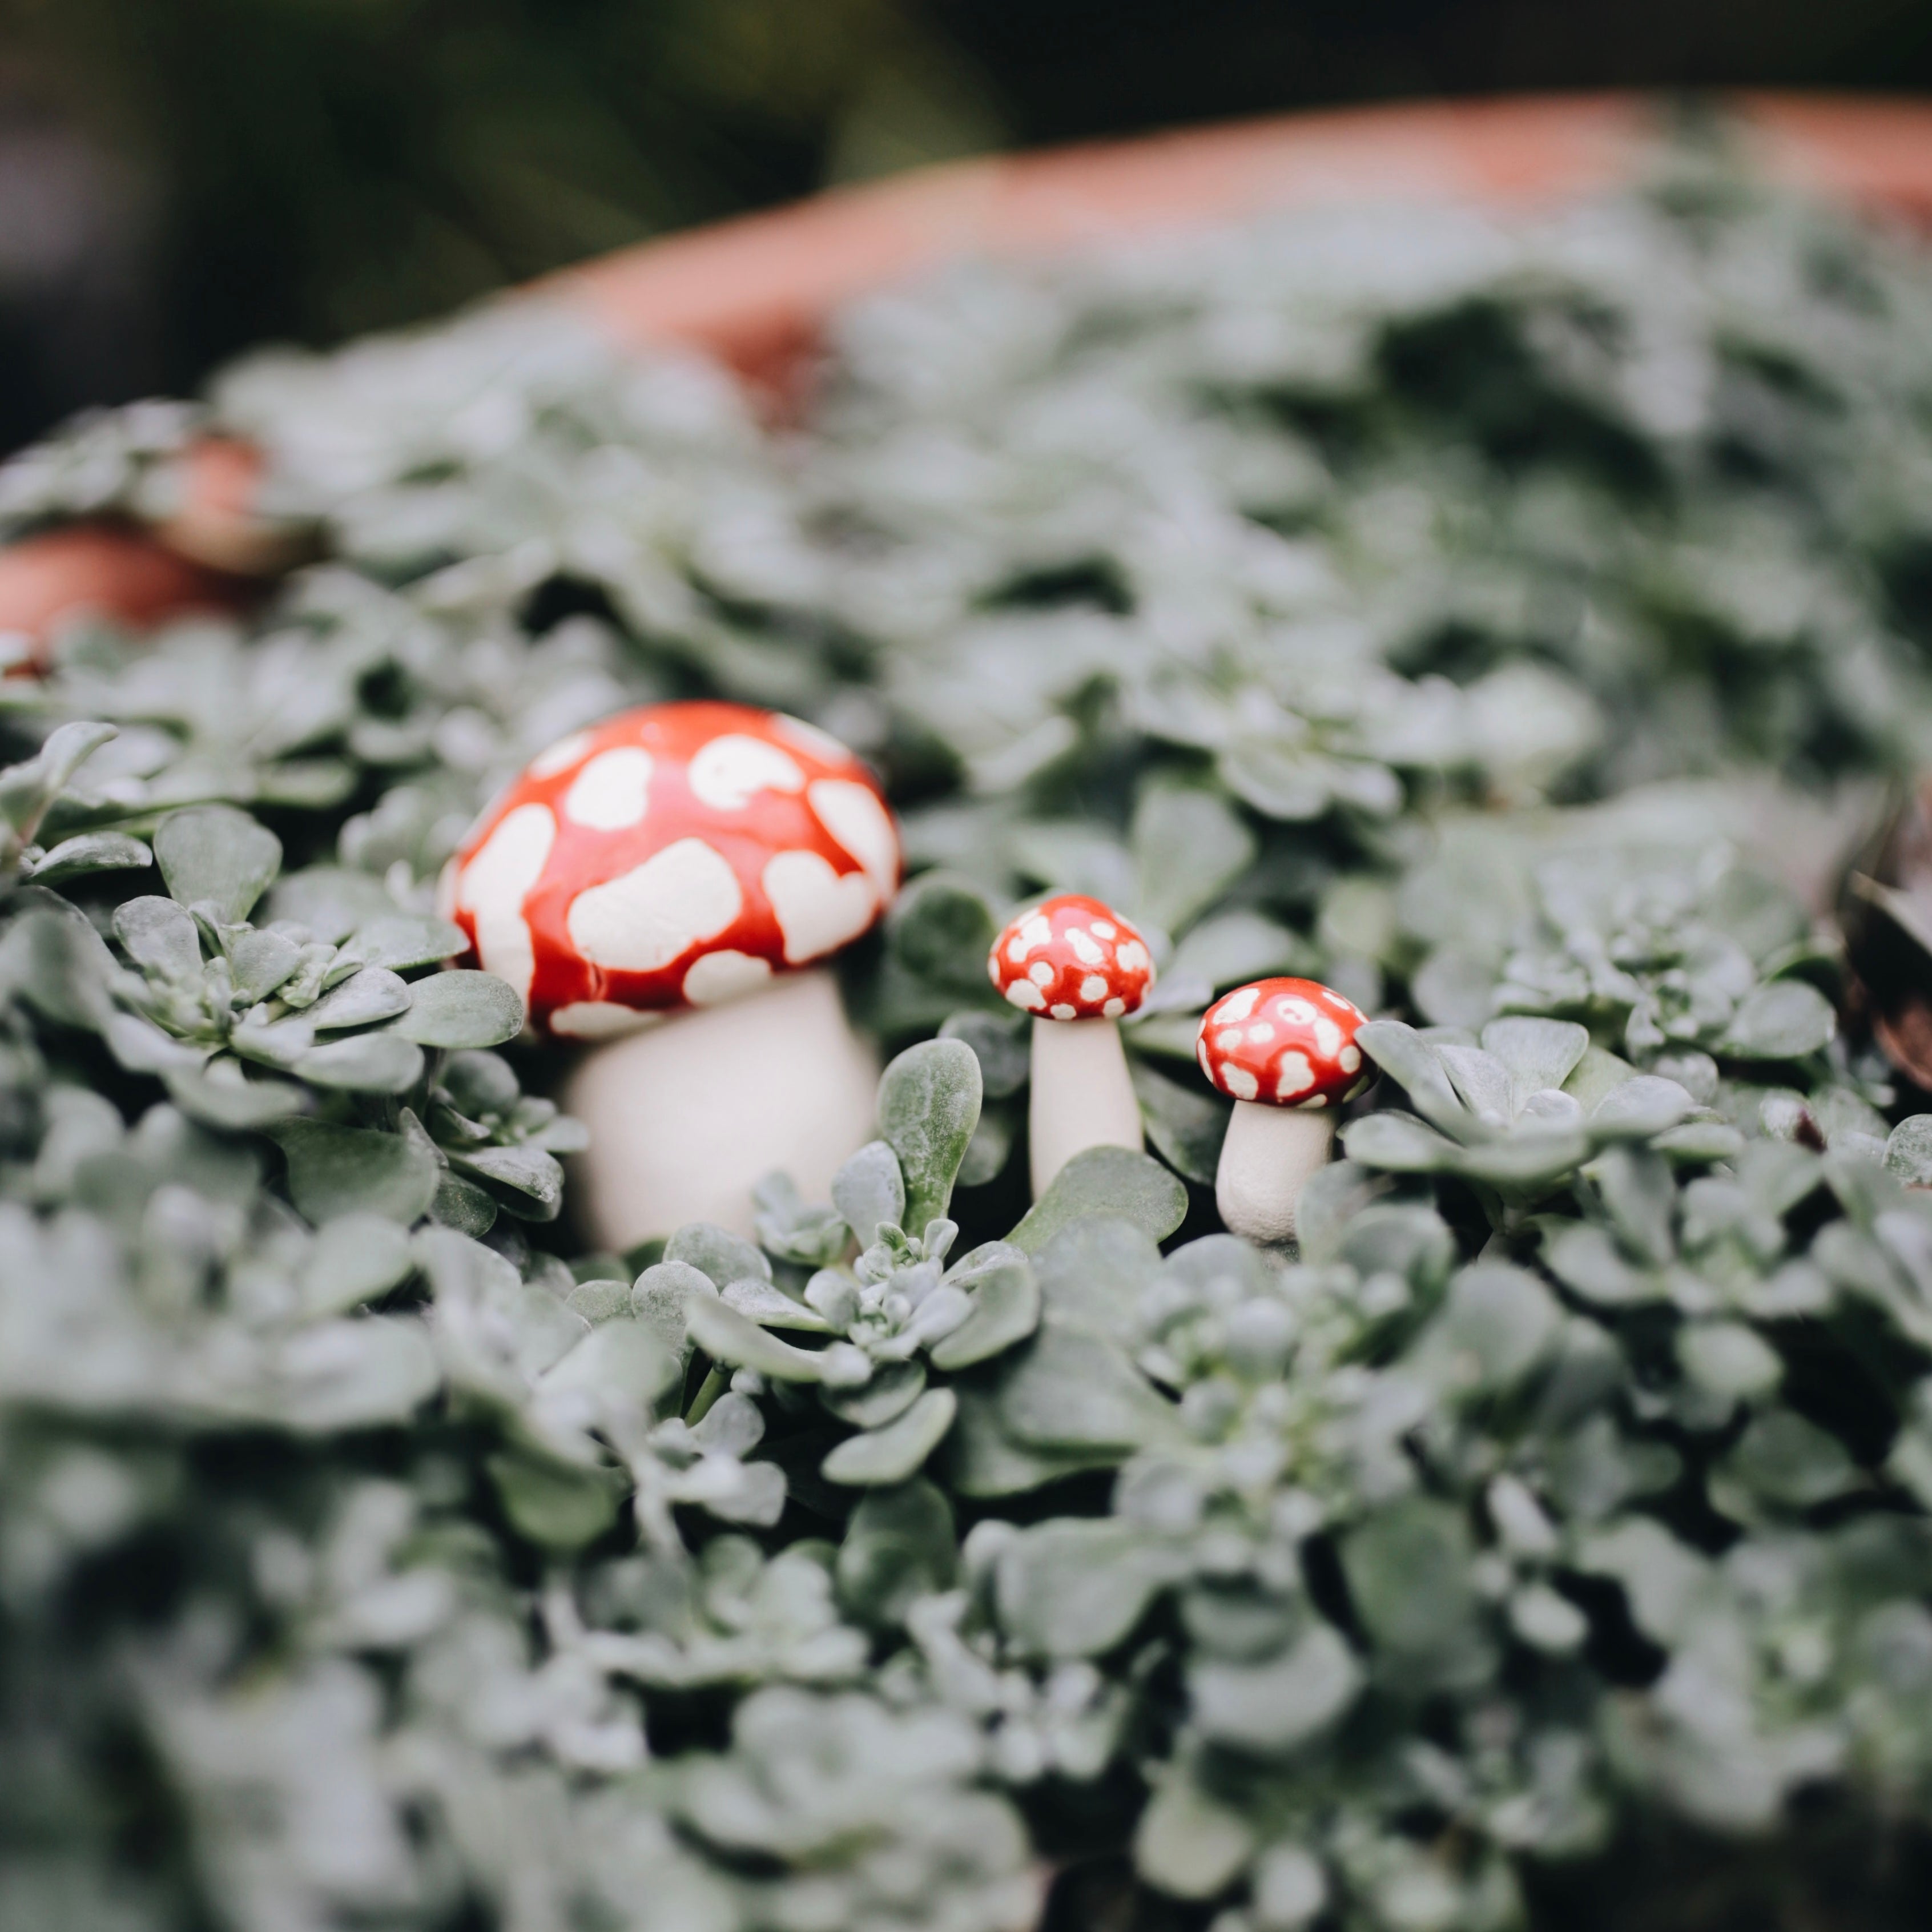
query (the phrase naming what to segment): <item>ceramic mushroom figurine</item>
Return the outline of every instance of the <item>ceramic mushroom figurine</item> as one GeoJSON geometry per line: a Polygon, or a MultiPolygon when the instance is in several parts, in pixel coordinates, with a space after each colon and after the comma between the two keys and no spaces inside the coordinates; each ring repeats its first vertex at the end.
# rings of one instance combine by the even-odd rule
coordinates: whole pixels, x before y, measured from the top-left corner
{"type": "Polygon", "coordinates": [[[1029,1141],[1031,1186],[1036,1198],[1072,1156],[1094,1145],[1142,1146],[1142,1120],[1116,1022],[1139,1008],[1153,986],[1156,973],[1146,943],[1134,926],[1095,898],[1069,893],[1052,897],[1018,916],[1000,934],[988,955],[988,976],[1005,1000],[1034,1016],[1030,1054],[1029,1141]]]}
{"type": "Polygon", "coordinates": [[[1210,1083],[1235,1102],[1216,1172],[1216,1204],[1227,1228],[1259,1245],[1281,1246],[1295,1240],[1297,1208],[1304,1186],[1330,1157],[1340,1104],[1361,1089],[1370,1076],[1354,1036],[1366,1016],[1343,996],[1312,980],[1282,976],[1257,982],[1227,994],[1205,1011],[1198,1034],[1196,1057],[1210,1083]]]}
{"type": "Polygon", "coordinates": [[[871,1135],[879,1068],[875,1052],[850,1029],[827,958],[872,926],[898,884],[900,851],[893,821],[875,781],[845,748],[818,729],[782,715],[722,702],[646,705],[566,737],[537,757],[472,829],[445,875],[443,899],[485,967],[518,987],[538,1034],[592,1045],[569,1076],[561,1100],[591,1130],[577,1186],[593,1239],[620,1251],[698,1218],[748,1232],[752,1184],[773,1168],[785,1169],[811,1198],[823,1197],[839,1163],[871,1135]]]}

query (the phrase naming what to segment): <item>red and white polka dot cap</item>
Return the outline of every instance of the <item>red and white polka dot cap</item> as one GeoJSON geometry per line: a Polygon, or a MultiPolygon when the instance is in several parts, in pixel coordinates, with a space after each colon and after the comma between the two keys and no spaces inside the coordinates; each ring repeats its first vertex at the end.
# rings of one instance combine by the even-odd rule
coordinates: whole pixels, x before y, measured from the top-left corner
{"type": "Polygon", "coordinates": [[[1145,940],[1133,926],[1101,902],[1078,894],[1052,896],[1016,918],[999,935],[988,956],[988,976],[1005,1000],[1036,1016],[1063,1021],[1096,1018],[1116,1018],[1138,1010],[1154,986],[1156,972],[1145,940]]]}
{"type": "Polygon", "coordinates": [[[1346,998],[1316,982],[1280,976],[1255,982],[1224,995],[1202,1015],[1196,1054],[1204,1074],[1217,1090],[1236,1099],[1299,1108],[1319,1108],[1351,1096],[1370,1077],[1354,1036],[1366,1016],[1346,998]]]}
{"type": "Polygon", "coordinates": [[[775,974],[832,954],[872,927],[898,886],[901,853],[894,822],[874,779],[854,755],[829,735],[795,718],[735,704],[705,701],[643,706],[566,737],[540,754],[484,813],[444,873],[442,909],[466,931],[482,965],[516,986],[538,1031],[589,1040],[631,1031],[666,1010],[711,1005],[757,989],[775,974]]]}

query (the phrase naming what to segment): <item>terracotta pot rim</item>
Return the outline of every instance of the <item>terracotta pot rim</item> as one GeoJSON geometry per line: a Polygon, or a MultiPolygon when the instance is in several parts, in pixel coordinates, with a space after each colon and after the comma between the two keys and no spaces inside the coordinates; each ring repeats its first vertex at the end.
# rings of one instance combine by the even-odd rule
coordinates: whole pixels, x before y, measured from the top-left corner
{"type": "MultiPolygon", "coordinates": [[[[843,302],[957,259],[1034,256],[1234,222],[1277,209],[1438,200],[1520,209],[1568,200],[1626,183],[1652,153],[1676,97],[1658,92],[1580,91],[1401,100],[1294,112],[937,164],[650,240],[540,279],[530,292],[575,306],[626,345],[686,342],[706,349],[754,382],[772,380],[775,364],[806,348],[826,316],[843,302]]],[[[1756,163],[1774,178],[1916,219],[1932,221],[1932,100],[1820,92],[1731,91],[1702,96],[1735,122],[1756,163]]]]}
{"type": "MultiPolygon", "coordinates": [[[[1570,200],[1628,182],[1652,146],[1664,95],[1598,92],[1410,101],[1316,110],[942,165],[656,239],[544,278],[529,292],[572,306],[623,345],[684,344],[712,352],[754,388],[784,395],[806,365],[827,315],[846,301],[962,256],[1050,254],[1235,220],[1272,208],[1436,200],[1517,208],[1570,200]]],[[[81,524],[0,550],[0,632],[44,642],[60,622],[85,608],[142,626],[190,604],[232,601],[235,575],[272,576],[292,560],[287,535],[248,515],[256,466],[245,448],[212,442],[191,451],[182,465],[184,506],[164,528],[146,533],[81,524]]],[[[1733,92],[1709,97],[1732,116],[1759,164],[1773,176],[1932,226],[1932,100],[1833,93],[1733,92]]]]}

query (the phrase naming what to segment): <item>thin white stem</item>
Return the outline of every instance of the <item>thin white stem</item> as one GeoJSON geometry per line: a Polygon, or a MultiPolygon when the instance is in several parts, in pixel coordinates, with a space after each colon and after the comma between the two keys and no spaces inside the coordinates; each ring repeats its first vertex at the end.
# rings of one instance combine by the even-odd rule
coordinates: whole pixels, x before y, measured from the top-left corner
{"type": "Polygon", "coordinates": [[[1102,1018],[1060,1022],[1036,1017],[1032,1031],[1029,1120],[1030,1163],[1032,1192],[1037,1198],[1070,1160],[1085,1149],[1098,1145],[1118,1145],[1139,1150],[1143,1144],[1142,1122],[1117,1025],[1113,1020],[1102,1018]]]}
{"type": "Polygon", "coordinates": [[[1307,1182],[1330,1159],[1337,1120],[1336,1109],[1285,1107],[1259,1102],[1236,1100],[1217,1170],[1216,1198],[1222,1220],[1229,1230],[1258,1245],[1282,1247],[1295,1241],[1299,1198],[1307,1182]]]}
{"type": "Polygon", "coordinates": [[[873,1135],[880,1066],[875,1050],[851,1029],[834,974],[820,968],[781,975],[763,991],[724,1005],[677,1012],[646,1030],[590,1048],[571,1073],[559,1098],[565,1110],[586,1122],[592,1142],[574,1164],[572,1193],[594,1244],[619,1252],[698,1220],[750,1235],[752,1186],[774,1168],[788,1172],[808,1200],[826,1198],[836,1168],[873,1135]]]}

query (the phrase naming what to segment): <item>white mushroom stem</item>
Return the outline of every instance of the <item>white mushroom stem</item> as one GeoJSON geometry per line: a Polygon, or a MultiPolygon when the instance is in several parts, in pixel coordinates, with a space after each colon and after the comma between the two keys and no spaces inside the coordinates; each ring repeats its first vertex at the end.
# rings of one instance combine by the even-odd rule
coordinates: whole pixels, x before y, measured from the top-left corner
{"type": "Polygon", "coordinates": [[[1093,1146],[1116,1145],[1139,1150],[1144,1143],[1142,1119],[1116,1022],[1104,1018],[1058,1021],[1036,1017],[1031,1041],[1029,1138],[1031,1187],[1035,1198],[1042,1194],[1063,1166],[1076,1154],[1093,1146]]]}
{"type": "Polygon", "coordinates": [[[880,1064],[875,1050],[851,1029],[834,974],[822,968],[781,975],[763,991],[726,1004],[675,1013],[646,1029],[590,1048],[567,1078],[560,1103],[589,1127],[591,1145],[576,1161],[573,1190],[592,1241],[618,1252],[694,1220],[707,1220],[748,1237],[752,1232],[752,1187],[773,1168],[788,1172],[808,1200],[826,1198],[835,1171],[873,1134],[880,1064]]]}
{"type": "Polygon", "coordinates": [[[1332,1150],[1339,1109],[1334,1107],[1293,1107],[1237,1099],[1222,1148],[1216,1176],[1216,1199],[1222,1220],[1228,1230],[1262,1246],[1284,1246],[1295,1241],[1299,1200],[1307,1181],[1328,1162],[1332,1150]]]}

